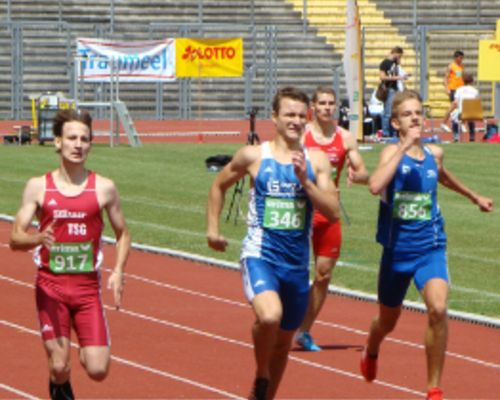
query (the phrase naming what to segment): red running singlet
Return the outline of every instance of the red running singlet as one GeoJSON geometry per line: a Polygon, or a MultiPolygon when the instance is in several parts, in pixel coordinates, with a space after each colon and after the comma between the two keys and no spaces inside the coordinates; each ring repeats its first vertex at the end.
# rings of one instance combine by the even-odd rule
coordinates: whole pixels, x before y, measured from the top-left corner
{"type": "Polygon", "coordinates": [[[98,270],[102,259],[101,250],[101,236],[104,226],[100,207],[98,202],[96,190],[96,173],[89,170],[86,186],[80,193],[73,196],[67,196],[61,193],[54,183],[53,176],[50,172],[45,175],[46,184],[43,204],[39,213],[40,231],[44,230],[54,220],[54,230],[55,242],[50,252],[43,245],[39,250],[39,254],[35,256],[35,262],[42,268],[46,268],[57,274],[64,273],[76,274],[93,272],[98,270]]]}
{"type": "Polygon", "coordinates": [[[304,135],[304,146],[313,150],[320,150],[326,153],[332,167],[332,179],[337,187],[338,188],[339,181],[342,170],[344,166],[346,154],[346,150],[344,146],[341,132],[339,127],[337,127],[336,132],[331,141],[326,144],[319,144],[314,138],[312,131],[308,128],[304,135]]]}

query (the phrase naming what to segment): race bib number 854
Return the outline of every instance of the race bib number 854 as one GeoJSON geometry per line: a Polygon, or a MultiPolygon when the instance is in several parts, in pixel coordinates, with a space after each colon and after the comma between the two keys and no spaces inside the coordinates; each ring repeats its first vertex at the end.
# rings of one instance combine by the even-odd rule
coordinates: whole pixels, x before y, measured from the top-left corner
{"type": "Polygon", "coordinates": [[[50,268],[53,273],[88,273],[93,271],[93,247],[91,242],[85,242],[83,243],[56,243],[51,247],[50,254],[50,268]]]}
{"type": "Polygon", "coordinates": [[[395,192],[394,196],[393,217],[403,220],[418,220],[422,221],[431,219],[431,213],[432,201],[430,193],[408,192],[395,192]]]}
{"type": "Polygon", "coordinates": [[[280,230],[304,230],[306,210],[306,200],[288,199],[265,198],[265,205],[263,227],[280,230]]]}

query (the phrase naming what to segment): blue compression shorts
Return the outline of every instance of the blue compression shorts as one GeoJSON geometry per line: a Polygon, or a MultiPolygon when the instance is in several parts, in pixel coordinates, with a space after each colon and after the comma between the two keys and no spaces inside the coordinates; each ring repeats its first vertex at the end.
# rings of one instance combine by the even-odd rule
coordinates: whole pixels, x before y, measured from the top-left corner
{"type": "Polygon", "coordinates": [[[308,307],[309,289],[309,272],[307,268],[301,269],[288,268],[278,265],[271,264],[259,258],[249,257],[241,260],[241,268],[245,295],[250,303],[257,294],[270,290],[278,293],[281,300],[283,310],[283,314],[280,326],[282,330],[294,330],[298,328],[302,322],[308,307]]]}
{"type": "Polygon", "coordinates": [[[429,280],[439,278],[449,283],[447,256],[445,247],[438,247],[422,253],[409,253],[395,252],[385,247],[381,258],[378,285],[378,298],[381,304],[391,307],[396,307],[402,304],[412,278],[413,278],[416,288],[421,291],[429,280]]]}

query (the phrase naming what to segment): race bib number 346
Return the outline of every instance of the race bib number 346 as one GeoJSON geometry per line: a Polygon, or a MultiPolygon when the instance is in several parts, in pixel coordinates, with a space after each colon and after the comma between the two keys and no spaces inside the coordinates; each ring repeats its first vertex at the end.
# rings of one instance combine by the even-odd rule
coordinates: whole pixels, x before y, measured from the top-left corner
{"type": "Polygon", "coordinates": [[[394,195],[393,217],[403,220],[418,220],[422,221],[431,219],[431,213],[432,201],[430,193],[408,192],[395,192],[394,195]]]}
{"type": "Polygon", "coordinates": [[[85,242],[83,243],[56,243],[51,247],[50,254],[50,268],[53,273],[88,273],[93,271],[93,247],[91,242],[85,242]]]}
{"type": "Polygon", "coordinates": [[[263,224],[265,228],[268,228],[280,230],[299,230],[304,229],[306,210],[306,200],[288,199],[266,198],[265,202],[264,219],[263,224]]]}

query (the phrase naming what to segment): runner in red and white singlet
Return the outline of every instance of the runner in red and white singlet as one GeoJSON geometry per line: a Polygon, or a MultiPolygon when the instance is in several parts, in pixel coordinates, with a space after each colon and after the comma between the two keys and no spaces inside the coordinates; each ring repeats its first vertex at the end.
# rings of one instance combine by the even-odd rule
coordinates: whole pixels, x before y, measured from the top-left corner
{"type": "MultiPolygon", "coordinates": [[[[336,125],[333,117],[336,106],[336,93],[329,87],[318,87],[312,97],[313,120],[306,130],[303,140],[303,146],[312,149],[319,149],[325,152],[329,158],[332,169],[332,179],[338,189],[341,173],[347,160],[347,178],[348,186],[352,183],[368,183],[368,174],[361,156],[358,150],[356,139],[350,132],[336,125]]],[[[342,238],[341,221],[330,222],[318,212],[314,212],[313,221],[313,232],[312,239],[315,258],[315,278],[310,290],[309,305],[307,313],[296,337],[297,343],[307,351],[319,351],[320,347],[315,344],[309,332],[325,300],[332,272],[340,253],[342,238]]]]}
{"type": "Polygon", "coordinates": [[[65,110],[59,112],[54,119],[54,143],[60,158],[60,167],[42,176],[31,178],[25,186],[21,207],[16,216],[12,230],[10,244],[13,250],[26,250],[35,249],[34,260],[39,268],[36,281],[36,300],[41,333],[49,363],[49,390],[51,399],[74,399],[70,378],[70,342],[71,328],[75,330],[80,346],[80,360],[90,378],[100,382],[108,375],[110,352],[109,347],[110,341],[101,298],[101,276],[99,268],[102,261],[101,238],[103,228],[102,209],[106,211],[117,240],[115,267],[108,279],[108,286],[113,292],[116,308],[120,308],[123,285],[123,271],[128,255],[131,241],[121,208],[118,191],[112,181],[86,169],[85,164],[92,142],[91,116],[85,111],[65,110]],[[39,230],[34,234],[30,229],[31,221],[36,216],[39,221],[39,230]]]}
{"type": "MultiPolygon", "coordinates": [[[[96,192],[96,173],[89,171],[85,188],[79,193],[73,196],[66,196],[60,192],[56,186],[51,171],[45,175],[45,196],[38,216],[41,232],[54,221],[53,229],[56,243],[67,244],[67,249],[70,253],[65,257],[54,257],[55,250],[53,245],[50,253],[46,247],[42,247],[37,254],[40,258],[38,265],[48,269],[55,273],[85,273],[98,270],[102,255],[100,251],[103,226],[102,214],[96,192]],[[69,245],[75,243],[79,244],[79,248],[69,245]],[[79,256],[72,255],[76,250],[79,256]],[[80,255],[82,248],[86,250],[80,255]]],[[[61,245],[61,253],[66,248],[61,245]]]]}
{"type": "Polygon", "coordinates": [[[37,278],[36,296],[42,337],[44,341],[62,336],[69,338],[72,324],[70,313],[75,314],[74,325],[81,346],[109,346],[109,336],[102,306],[98,270],[102,261],[101,244],[101,236],[103,228],[102,216],[96,193],[96,173],[88,172],[86,185],[81,192],[71,196],[66,196],[59,191],[54,182],[53,176],[50,172],[45,175],[45,192],[42,206],[37,213],[41,231],[52,225],[54,242],[50,250],[46,247],[38,247],[34,254],[35,263],[40,267],[37,278]],[[64,303],[66,307],[56,307],[60,303],[64,303]]]}

